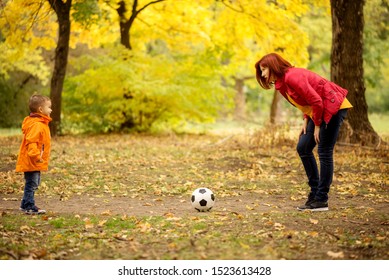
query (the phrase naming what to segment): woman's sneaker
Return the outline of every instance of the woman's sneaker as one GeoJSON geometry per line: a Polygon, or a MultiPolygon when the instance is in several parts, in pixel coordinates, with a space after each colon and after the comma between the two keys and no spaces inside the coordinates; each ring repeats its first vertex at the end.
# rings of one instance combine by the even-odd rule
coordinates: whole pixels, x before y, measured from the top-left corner
{"type": "Polygon", "coordinates": [[[298,206],[297,209],[302,211],[305,210],[310,209],[310,204],[314,202],[315,201],[314,198],[314,194],[312,194],[310,193],[307,200],[304,205],[298,206]]]}
{"type": "Polygon", "coordinates": [[[327,211],[329,210],[327,201],[319,201],[314,200],[311,202],[303,205],[296,208],[301,211],[307,210],[313,212],[327,211]]]}
{"type": "Polygon", "coordinates": [[[35,205],[32,209],[26,210],[24,212],[29,215],[34,215],[45,214],[46,212],[46,210],[41,209],[36,206],[35,205]]]}

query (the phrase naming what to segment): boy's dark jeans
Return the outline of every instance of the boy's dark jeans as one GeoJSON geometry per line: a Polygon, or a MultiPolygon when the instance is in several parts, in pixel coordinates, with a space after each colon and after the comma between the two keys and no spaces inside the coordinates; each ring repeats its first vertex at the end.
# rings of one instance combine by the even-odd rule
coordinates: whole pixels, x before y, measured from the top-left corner
{"type": "Polygon", "coordinates": [[[25,172],[24,174],[25,182],[24,195],[21,204],[21,208],[25,210],[31,210],[35,205],[34,194],[36,190],[37,190],[40,183],[40,175],[41,175],[40,171],[34,171],[32,172],[25,172]]]}
{"type": "Polygon", "coordinates": [[[320,128],[320,142],[318,145],[318,152],[320,164],[320,176],[319,174],[318,167],[314,155],[312,151],[316,145],[314,138],[314,130],[315,126],[312,120],[309,119],[306,131],[306,134],[302,134],[297,145],[297,151],[303,164],[308,179],[308,183],[311,188],[310,198],[313,198],[318,201],[327,201],[331,183],[332,183],[334,169],[333,154],[334,147],[338,136],[341,125],[347,114],[347,109],[338,110],[338,113],[332,117],[330,121],[327,125],[323,122],[320,128]]]}

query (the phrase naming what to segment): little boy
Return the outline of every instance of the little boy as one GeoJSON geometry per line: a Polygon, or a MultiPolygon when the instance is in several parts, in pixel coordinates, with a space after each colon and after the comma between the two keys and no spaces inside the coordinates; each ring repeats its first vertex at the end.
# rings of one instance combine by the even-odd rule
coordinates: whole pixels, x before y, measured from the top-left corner
{"type": "Polygon", "coordinates": [[[41,171],[47,171],[50,153],[50,132],[48,124],[51,120],[50,115],[52,111],[50,98],[40,95],[35,94],[30,98],[29,103],[30,115],[25,118],[22,124],[23,140],[19,152],[16,168],[16,172],[24,172],[25,183],[24,194],[21,204],[20,209],[27,214],[44,214],[46,211],[37,207],[34,200],[34,194],[40,183],[40,179],[41,171]]]}

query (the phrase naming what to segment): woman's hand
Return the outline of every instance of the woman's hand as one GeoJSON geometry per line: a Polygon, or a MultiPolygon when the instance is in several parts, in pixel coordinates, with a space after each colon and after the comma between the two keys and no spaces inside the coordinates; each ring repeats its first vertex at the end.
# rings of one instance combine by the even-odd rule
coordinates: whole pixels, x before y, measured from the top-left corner
{"type": "Polygon", "coordinates": [[[319,144],[320,142],[320,126],[315,126],[314,133],[314,138],[316,143],[319,144]]]}
{"type": "Polygon", "coordinates": [[[306,131],[308,123],[308,118],[305,118],[304,121],[302,128],[300,132],[299,137],[301,137],[301,135],[306,134],[306,131]]]}

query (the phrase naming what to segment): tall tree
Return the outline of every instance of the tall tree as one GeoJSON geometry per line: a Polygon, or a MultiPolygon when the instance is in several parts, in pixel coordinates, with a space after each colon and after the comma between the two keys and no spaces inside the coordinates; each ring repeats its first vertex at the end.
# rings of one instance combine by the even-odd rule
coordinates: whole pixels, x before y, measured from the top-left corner
{"type": "Polygon", "coordinates": [[[149,6],[157,3],[165,1],[166,0],[158,0],[152,1],[148,3],[141,7],[138,7],[139,3],[138,4],[139,0],[133,0],[130,15],[128,19],[128,14],[127,5],[126,1],[123,0],[119,2],[118,7],[116,10],[119,16],[120,24],[120,40],[122,45],[131,50],[132,49],[131,42],[131,35],[130,30],[136,18],[139,14],[141,12],[149,6]]]}
{"type": "Polygon", "coordinates": [[[234,117],[237,120],[245,120],[246,116],[246,102],[245,85],[245,81],[248,80],[256,78],[253,76],[248,76],[240,78],[233,76],[232,78],[234,79],[235,83],[234,90],[235,88],[235,95],[234,100],[235,104],[234,117]]]}
{"type": "Polygon", "coordinates": [[[363,42],[364,16],[363,9],[366,0],[331,0],[332,28],[333,37],[332,41],[331,62],[331,80],[345,88],[349,91],[348,98],[354,107],[348,113],[348,117],[340,133],[340,140],[353,143],[359,143],[363,145],[376,145],[380,142],[380,138],[371,125],[368,119],[368,108],[365,97],[365,89],[363,73],[363,42]]]}
{"type": "MultiPolygon", "coordinates": [[[[50,8],[45,4],[46,0],[16,0],[12,1],[0,1],[0,73],[7,81],[14,73],[23,72],[37,79],[44,85],[48,82],[50,74],[50,68],[46,64],[42,54],[42,50],[51,50],[55,45],[55,41],[50,37],[51,31],[51,24],[47,22],[47,15],[49,14],[50,8]],[[45,25],[39,25],[43,17],[45,25]]],[[[24,81],[21,86],[25,85],[24,81]]]]}
{"type": "Polygon", "coordinates": [[[308,42],[306,35],[297,23],[297,19],[308,10],[308,6],[301,0],[291,2],[283,0],[267,3],[270,1],[259,1],[241,0],[235,1],[219,0],[214,3],[221,3],[214,6],[214,12],[218,19],[211,35],[214,43],[222,49],[224,49],[224,56],[228,57],[226,65],[231,73],[230,77],[232,78],[236,92],[235,99],[235,110],[234,115],[235,119],[245,119],[245,106],[246,94],[243,88],[248,84],[255,82],[255,77],[248,73],[252,73],[252,69],[247,67],[259,58],[263,54],[276,51],[281,53],[295,64],[302,66],[306,65],[308,61],[308,54],[307,50],[308,42]],[[277,18],[277,24],[274,24],[274,18],[277,18]]]}
{"type": "Polygon", "coordinates": [[[271,105],[270,116],[270,123],[273,124],[277,124],[277,119],[279,119],[280,112],[279,108],[280,106],[280,102],[282,95],[276,90],[274,90],[273,97],[271,105]]]}
{"type": "Polygon", "coordinates": [[[54,136],[58,135],[60,131],[61,115],[62,93],[64,80],[65,78],[68,59],[71,22],[70,19],[70,11],[72,4],[72,0],[47,0],[57,16],[58,24],[58,39],[57,46],[55,51],[54,68],[51,81],[50,97],[51,97],[53,109],[52,116],[53,120],[50,127],[52,135],[54,136]]]}

